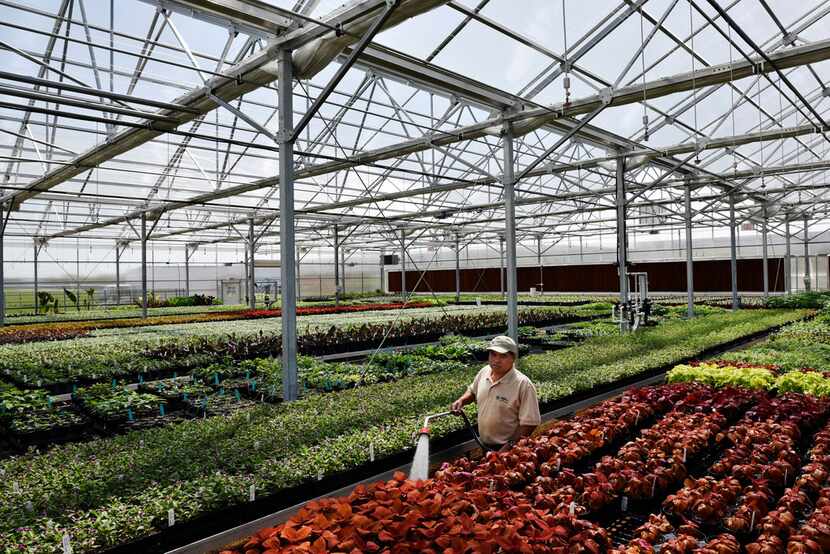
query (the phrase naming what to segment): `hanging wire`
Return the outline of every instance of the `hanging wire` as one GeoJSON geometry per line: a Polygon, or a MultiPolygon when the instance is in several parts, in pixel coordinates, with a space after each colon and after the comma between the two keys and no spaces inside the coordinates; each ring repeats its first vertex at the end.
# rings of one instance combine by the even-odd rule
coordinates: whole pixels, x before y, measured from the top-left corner
{"type": "Polygon", "coordinates": [[[562,18],[563,32],[564,46],[563,61],[565,76],[564,74],[563,84],[565,96],[565,106],[569,105],[570,93],[570,87],[571,83],[569,73],[570,69],[570,65],[568,61],[568,49],[567,32],[566,17],[565,0],[562,0],[562,18]]]}
{"type": "Polygon", "coordinates": [[[645,52],[646,45],[644,38],[644,17],[641,9],[640,11],[640,24],[641,46],[641,56],[643,95],[643,113],[642,120],[644,127],[644,140],[646,143],[649,139],[649,121],[646,103],[647,98],[646,79],[645,52]]]}

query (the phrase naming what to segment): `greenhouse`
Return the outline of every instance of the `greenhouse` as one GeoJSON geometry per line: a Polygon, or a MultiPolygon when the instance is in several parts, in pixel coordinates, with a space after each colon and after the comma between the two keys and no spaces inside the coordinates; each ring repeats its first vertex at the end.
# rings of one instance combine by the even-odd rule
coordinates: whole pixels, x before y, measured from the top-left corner
{"type": "Polygon", "coordinates": [[[779,554],[830,552],[830,124],[830,0],[73,0],[0,1],[0,553],[212,554],[344,553],[779,554]]]}

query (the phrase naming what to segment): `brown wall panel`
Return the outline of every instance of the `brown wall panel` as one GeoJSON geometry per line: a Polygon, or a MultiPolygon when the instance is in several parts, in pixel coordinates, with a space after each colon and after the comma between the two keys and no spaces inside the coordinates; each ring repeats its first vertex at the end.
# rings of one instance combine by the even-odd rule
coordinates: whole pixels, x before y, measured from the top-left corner
{"type": "MultiPolygon", "coordinates": [[[[588,264],[567,266],[543,266],[544,291],[569,292],[615,292],[619,290],[618,276],[615,264],[588,264]]],[[[677,292],[686,290],[686,265],[683,261],[636,263],[631,265],[630,272],[648,272],[650,290],[656,292],[677,292]]],[[[730,260],[703,260],[694,262],[694,289],[699,292],[723,292],[731,289],[730,260]]],[[[455,292],[455,270],[451,269],[429,270],[423,277],[421,271],[407,271],[407,291],[424,292],[455,292]]],[[[499,268],[461,269],[461,292],[494,292],[500,289],[499,268]]],[[[739,259],[738,264],[738,290],[748,292],[761,292],[763,288],[762,259],[739,259]]],[[[769,258],[769,291],[780,292],[784,290],[783,258],[769,258]]],[[[518,291],[529,291],[531,287],[539,287],[539,267],[519,267],[517,271],[518,291]]],[[[399,292],[401,288],[400,271],[389,271],[388,278],[390,292],[399,292]]]]}

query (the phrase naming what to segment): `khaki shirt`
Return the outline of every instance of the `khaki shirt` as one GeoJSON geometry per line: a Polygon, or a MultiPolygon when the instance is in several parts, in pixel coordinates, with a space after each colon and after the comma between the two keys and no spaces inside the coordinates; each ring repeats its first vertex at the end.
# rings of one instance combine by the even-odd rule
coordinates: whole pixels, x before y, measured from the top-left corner
{"type": "Polygon", "coordinates": [[[482,441],[491,445],[503,445],[513,437],[519,425],[539,425],[541,420],[536,390],[530,379],[514,367],[499,380],[494,383],[491,378],[491,369],[488,364],[479,371],[468,390],[473,395],[478,406],[478,423],[480,437],[482,441]]]}

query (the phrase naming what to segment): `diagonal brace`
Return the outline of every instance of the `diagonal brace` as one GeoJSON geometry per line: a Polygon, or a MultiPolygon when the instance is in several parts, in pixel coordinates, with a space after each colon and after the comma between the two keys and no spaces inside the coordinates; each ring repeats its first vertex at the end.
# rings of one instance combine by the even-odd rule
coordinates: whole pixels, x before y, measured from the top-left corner
{"type": "Polygon", "coordinates": [[[352,50],[348,58],[338,69],[338,70],[294,129],[290,139],[293,143],[297,139],[334,90],[374,37],[383,27],[388,19],[399,5],[400,0],[387,0],[387,6],[385,10],[375,22],[352,50]]]}

